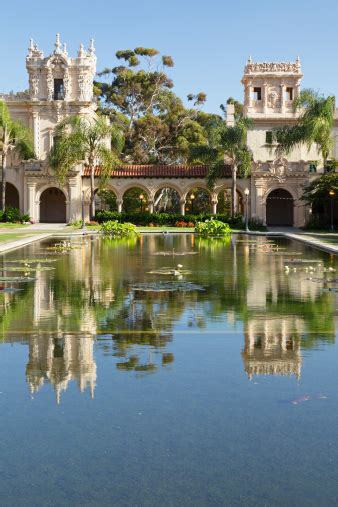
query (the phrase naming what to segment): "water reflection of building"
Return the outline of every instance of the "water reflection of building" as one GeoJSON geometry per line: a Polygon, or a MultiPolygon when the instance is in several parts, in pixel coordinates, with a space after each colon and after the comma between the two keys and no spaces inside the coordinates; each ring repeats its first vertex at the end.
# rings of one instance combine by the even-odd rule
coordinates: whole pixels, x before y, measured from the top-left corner
{"type": "Polygon", "coordinates": [[[43,385],[47,381],[54,387],[57,401],[59,404],[62,391],[65,391],[72,380],[76,381],[81,392],[88,388],[92,398],[94,395],[94,391],[96,383],[96,365],[93,352],[93,338],[90,336],[84,336],[64,335],[59,337],[55,337],[44,335],[36,335],[29,338],[29,359],[26,370],[26,377],[32,394],[38,391],[43,385]]]}
{"type": "Polygon", "coordinates": [[[302,362],[301,353],[300,335],[304,330],[304,324],[302,319],[294,318],[277,318],[279,319],[251,320],[248,324],[244,336],[245,341],[242,356],[244,364],[244,368],[250,379],[255,375],[294,375],[299,378],[301,374],[301,366],[302,362]]]}

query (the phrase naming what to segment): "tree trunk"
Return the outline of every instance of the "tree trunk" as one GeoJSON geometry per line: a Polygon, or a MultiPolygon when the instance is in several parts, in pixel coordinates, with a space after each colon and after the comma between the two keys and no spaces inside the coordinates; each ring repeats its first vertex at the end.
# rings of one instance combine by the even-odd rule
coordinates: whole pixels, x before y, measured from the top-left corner
{"type": "Polygon", "coordinates": [[[94,220],[95,218],[95,179],[94,181],[95,175],[95,168],[94,164],[90,164],[90,180],[91,186],[90,205],[90,220],[94,220]]]}
{"type": "Polygon", "coordinates": [[[6,208],[6,154],[3,153],[2,156],[2,191],[1,204],[1,208],[4,212],[6,208]]]}
{"type": "Polygon", "coordinates": [[[237,186],[237,167],[234,163],[232,171],[232,197],[231,214],[233,218],[236,213],[237,205],[237,190],[236,192],[237,186]]]}

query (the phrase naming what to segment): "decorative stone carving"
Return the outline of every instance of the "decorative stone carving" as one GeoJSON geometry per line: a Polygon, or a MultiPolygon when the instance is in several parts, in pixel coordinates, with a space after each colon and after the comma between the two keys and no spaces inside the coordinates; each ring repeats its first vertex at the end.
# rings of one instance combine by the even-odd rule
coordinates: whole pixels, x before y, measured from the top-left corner
{"type": "Polygon", "coordinates": [[[275,178],[281,183],[285,181],[288,174],[288,163],[286,159],[284,158],[277,158],[269,165],[269,169],[271,176],[275,178]]]}
{"type": "Polygon", "coordinates": [[[51,101],[53,100],[54,86],[54,82],[53,77],[52,70],[49,68],[47,72],[46,82],[47,84],[47,101],[51,101]]]}
{"type": "Polygon", "coordinates": [[[276,108],[280,107],[281,103],[281,95],[279,87],[271,86],[268,91],[267,104],[269,108],[276,108]]]}
{"type": "Polygon", "coordinates": [[[300,61],[297,59],[296,63],[292,62],[270,62],[254,63],[250,59],[245,67],[245,74],[264,73],[272,73],[281,72],[291,74],[301,74],[300,61]]]}
{"type": "Polygon", "coordinates": [[[64,74],[64,87],[65,99],[66,101],[70,100],[71,88],[71,80],[68,68],[66,68],[64,74]]]}
{"type": "Polygon", "coordinates": [[[85,99],[85,98],[86,78],[84,74],[80,73],[78,79],[78,87],[79,91],[78,98],[80,101],[84,101],[85,99]]]}
{"type": "Polygon", "coordinates": [[[39,76],[35,73],[30,76],[30,96],[32,99],[36,99],[38,97],[39,89],[39,76]]]}

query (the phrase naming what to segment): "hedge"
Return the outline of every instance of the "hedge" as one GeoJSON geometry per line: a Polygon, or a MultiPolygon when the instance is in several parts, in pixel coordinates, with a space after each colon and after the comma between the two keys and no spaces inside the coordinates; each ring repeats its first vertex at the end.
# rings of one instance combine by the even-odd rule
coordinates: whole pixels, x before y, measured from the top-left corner
{"type": "MultiPolygon", "coordinates": [[[[107,221],[116,220],[121,223],[128,222],[140,226],[176,226],[177,222],[189,222],[195,225],[198,222],[213,219],[221,221],[229,224],[231,228],[240,229],[244,229],[244,224],[243,217],[239,214],[232,218],[228,215],[222,214],[217,214],[213,215],[209,214],[203,214],[195,215],[187,214],[183,216],[181,214],[167,213],[155,213],[143,212],[131,213],[123,212],[121,213],[109,211],[98,211],[96,214],[96,219],[100,224],[107,221]]],[[[265,228],[258,222],[251,220],[249,222],[249,227],[256,230],[259,229],[264,230],[265,228]]]]}

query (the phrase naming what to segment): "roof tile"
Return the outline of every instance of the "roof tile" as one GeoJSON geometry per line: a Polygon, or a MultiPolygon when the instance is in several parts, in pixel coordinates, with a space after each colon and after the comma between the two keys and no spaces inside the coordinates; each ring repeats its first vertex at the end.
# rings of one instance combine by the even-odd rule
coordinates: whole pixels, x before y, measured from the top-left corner
{"type": "MultiPolygon", "coordinates": [[[[153,178],[205,178],[208,171],[208,167],[204,165],[197,165],[193,166],[183,165],[123,165],[112,169],[111,176],[113,178],[121,178],[125,177],[132,178],[138,178],[142,177],[153,178]]],[[[225,165],[223,171],[222,177],[227,178],[231,178],[231,167],[225,165]]],[[[90,170],[86,165],[83,175],[86,176],[90,176],[90,170]]],[[[96,166],[95,169],[95,176],[99,176],[101,171],[100,167],[96,166]]]]}

